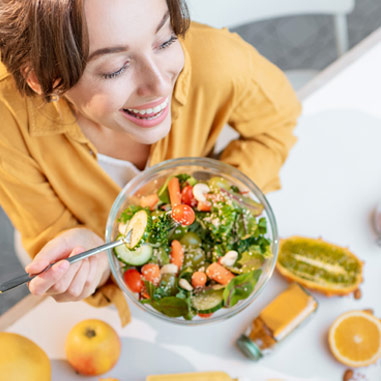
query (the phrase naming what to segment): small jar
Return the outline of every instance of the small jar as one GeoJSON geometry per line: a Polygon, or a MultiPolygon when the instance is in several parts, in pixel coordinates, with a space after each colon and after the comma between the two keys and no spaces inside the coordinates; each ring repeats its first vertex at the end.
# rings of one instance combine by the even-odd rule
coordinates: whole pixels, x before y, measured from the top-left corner
{"type": "Polygon", "coordinates": [[[267,305],[253,321],[246,331],[237,339],[237,345],[244,354],[251,359],[256,361],[273,351],[282,340],[286,337],[317,310],[318,304],[315,298],[297,283],[292,283],[286,290],[281,293],[267,305]]]}

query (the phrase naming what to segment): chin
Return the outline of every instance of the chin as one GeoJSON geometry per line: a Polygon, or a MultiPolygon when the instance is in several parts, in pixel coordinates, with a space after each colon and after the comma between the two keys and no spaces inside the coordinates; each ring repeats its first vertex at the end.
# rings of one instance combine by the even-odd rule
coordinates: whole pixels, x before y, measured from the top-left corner
{"type": "Polygon", "coordinates": [[[134,140],[139,143],[144,144],[150,145],[155,143],[167,136],[171,128],[170,122],[169,124],[156,126],[148,129],[144,129],[144,130],[140,128],[140,131],[133,133],[130,134],[133,139],[134,140]]]}

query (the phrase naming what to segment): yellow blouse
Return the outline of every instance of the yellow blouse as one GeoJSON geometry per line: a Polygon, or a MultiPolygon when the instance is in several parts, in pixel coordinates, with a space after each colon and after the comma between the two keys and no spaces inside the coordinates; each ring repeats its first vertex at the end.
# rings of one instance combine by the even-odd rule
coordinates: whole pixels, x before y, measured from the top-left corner
{"type": "MultiPolygon", "coordinates": [[[[225,30],[218,30],[193,22],[182,44],[185,56],[185,65],[177,80],[172,100],[172,128],[167,136],[150,147],[150,166],[170,158],[188,156],[205,156],[210,154],[221,130],[227,122],[240,133],[240,138],[230,143],[219,159],[236,167],[246,174],[265,192],[279,188],[278,172],[295,140],[292,132],[301,109],[295,94],[283,73],[238,36],[225,30]]],[[[56,102],[46,104],[38,97],[24,97],[19,94],[12,78],[0,61],[0,203],[16,228],[20,231],[24,247],[33,257],[51,239],[64,230],[79,226],[87,227],[103,238],[106,220],[112,204],[120,189],[97,163],[95,147],[83,134],[64,98],[56,102]]],[[[123,300],[119,290],[111,281],[87,300],[94,305],[103,305],[115,300],[122,311],[123,300]]]]}

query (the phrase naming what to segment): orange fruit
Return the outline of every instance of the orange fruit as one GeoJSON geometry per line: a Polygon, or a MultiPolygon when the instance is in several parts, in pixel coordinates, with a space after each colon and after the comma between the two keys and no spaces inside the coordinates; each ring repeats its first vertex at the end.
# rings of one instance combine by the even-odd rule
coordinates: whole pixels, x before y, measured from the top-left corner
{"type": "Polygon", "coordinates": [[[0,380],[19,380],[42,381],[51,381],[51,366],[50,361],[46,353],[35,343],[29,339],[21,335],[8,332],[0,332],[0,380]]]}
{"type": "Polygon", "coordinates": [[[321,239],[317,239],[298,236],[295,236],[280,240],[279,253],[276,266],[281,275],[292,281],[296,281],[305,287],[323,293],[328,296],[335,295],[346,295],[355,291],[359,286],[362,281],[362,262],[351,252],[346,248],[327,242],[321,239]]]}
{"type": "Polygon", "coordinates": [[[362,311],[349,311],[339,316],[330,327],[328,339],[330,349],[335,358],[340,362],[351,367],[360,367],[367,366],[377,361],[381,356],[381,321],[373,315],[368,312],[362,311]]]}

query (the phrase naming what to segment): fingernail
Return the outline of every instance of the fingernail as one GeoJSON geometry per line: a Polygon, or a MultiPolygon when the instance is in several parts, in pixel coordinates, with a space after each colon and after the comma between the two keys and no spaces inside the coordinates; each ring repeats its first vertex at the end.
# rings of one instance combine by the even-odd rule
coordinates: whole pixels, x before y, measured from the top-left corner
{"type": "Polygon", "coordinates": [[[48,266],[43,263],[45,262],[32,262],[25,267],[25,271],[29,273],[32,272],[36,271],[40,271],[40,269],[43,269],[48,266]]]}

